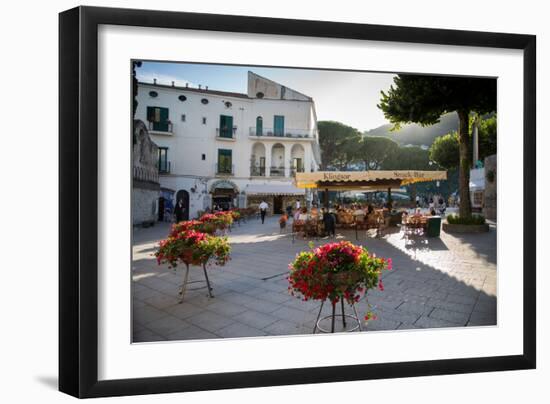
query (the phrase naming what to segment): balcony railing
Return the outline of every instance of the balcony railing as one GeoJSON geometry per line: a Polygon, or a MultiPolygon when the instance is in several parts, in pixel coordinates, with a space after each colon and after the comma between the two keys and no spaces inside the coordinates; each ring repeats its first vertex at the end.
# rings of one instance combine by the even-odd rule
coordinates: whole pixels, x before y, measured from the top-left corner
{"type": "Polygon", "coordinates": [[[216,128],[216,137],[222,139],[235,139],[236,135],[237,127],[232,127],[234,128],[216,128]]]}
{"type": "Polygon", "coordinates": [[[159,182],[159,175],[158,170],[154,167],[133,166],[133,179],[136,180],[157,183],[159,182]]]}
{"type": "Polygon", "coordinates": [[[259,128],[255,127],[250,127],[249,135],[253,137],[270,137],[287,138],[291,138],[295,139],[297,138],[314,139],[314,130],[310,129],[299,129],[285,128],[283,132],[281,132],[272,128],[259,128]]]}
{"type": "Polygon", "coordinates": [[[232,163],[231,165],[227,164],[216,164],[215,167],[215,171],[216,175],[234,175],[234,166],[232,163]]]}
{"type": "Polygon", "coordinates": [[[304,167],[291,167],[291,176],[295,176],[296,172],[301,173],[305,172],[305,171],[304,167]]]}
{"type": "Polygon", "coordinates": [[[159,132],[168,134],[172,134],[173,132],[173,126],[172,122],[155,122],[149,121],[148,124],[148,130],[151,132],[159,132]]]}
{"type": "Polygon", "coordinates": [[[266,167],[261,166],[255,167],[257,166],[252,166],[251,169],[251,176],[265,176],[266,174],[266,167]]]}
{"type": "Polygon", "coordinates": [[[270,176],[277,177],[284,177],[285,175],[285,167],[283,166],[271,166],[270,169],[270,176]]]}

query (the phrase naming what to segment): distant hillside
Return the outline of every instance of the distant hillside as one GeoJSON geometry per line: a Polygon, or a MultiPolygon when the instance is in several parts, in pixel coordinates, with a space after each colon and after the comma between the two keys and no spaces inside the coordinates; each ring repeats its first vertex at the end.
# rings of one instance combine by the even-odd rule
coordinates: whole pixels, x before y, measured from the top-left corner
{"type": "Polygon", "coordinates": [[[431,126],[423,127],[417,124],[409,124],[403,125],[399,131],[391,132],[392,124],[387,124],[365,132],[365,136],[380,136],[389,138],[401,145],[413,144],[414,145],[425,145],[430,146],[436,137],[458,130],[458,117],[456,113],[450,113],[441,117],[440,122],[437,124],[431,126]]]}

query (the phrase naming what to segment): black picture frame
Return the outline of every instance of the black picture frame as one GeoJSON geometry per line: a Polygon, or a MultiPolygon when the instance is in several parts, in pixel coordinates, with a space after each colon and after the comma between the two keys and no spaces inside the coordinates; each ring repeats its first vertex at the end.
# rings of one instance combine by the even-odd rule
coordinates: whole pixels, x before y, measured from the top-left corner
{"type": "Polygon", "coordinates": [[[536,362],[536,128],[536,36],[528,35],[403,27],[330,22],[144,10],[79,7],[60,13],[59,21],[59,235],[59,390],[79,398],[300,384],[510,370],[535,368],[536,362]],[[98,166],[98,28],[99,24],[301,36],[394,42],[517,49],[523,50],[523,146],[524,205],[523,220],[523,351],[521,355],[474,358],[290,369],[98,381],[98,166]]]}

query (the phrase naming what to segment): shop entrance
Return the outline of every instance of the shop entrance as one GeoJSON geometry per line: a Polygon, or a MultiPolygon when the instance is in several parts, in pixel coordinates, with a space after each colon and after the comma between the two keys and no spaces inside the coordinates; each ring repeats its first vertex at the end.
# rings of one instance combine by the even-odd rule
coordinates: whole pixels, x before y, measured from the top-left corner
{"type": "Polygon", "coordinates": [[[273,203],[273,208],[274,214],[282,214],[283,212],[283,196],[279,195],[278,196],[274,196],[273,203]]]}

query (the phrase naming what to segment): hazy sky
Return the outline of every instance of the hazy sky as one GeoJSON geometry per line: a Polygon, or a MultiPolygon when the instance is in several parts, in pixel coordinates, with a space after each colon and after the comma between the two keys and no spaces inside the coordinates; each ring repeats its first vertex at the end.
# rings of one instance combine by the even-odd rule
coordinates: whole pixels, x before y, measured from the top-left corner
{"type": "Polygon", "coordinates": [[[309,96],[313,98],[315,102],[318,120],[336,120],[356,128],[362,131],[372,129],[387,123],[381,111],[375,106],[379,103],[381,90],[387,90],[393,82],[394,74],[313,70],[301,69],[270,68],[243,66],[233,66],[181,63],[144,62],[141,68],[136,69],[139,81],[152,82],[155,77],[158,83],[170,85],[173,80],[177,86],[183,86],[187,83],[195,88],[199,84],[210,87],[208,89],[247,93],[247,71],[249,70],[309,96]]]}

